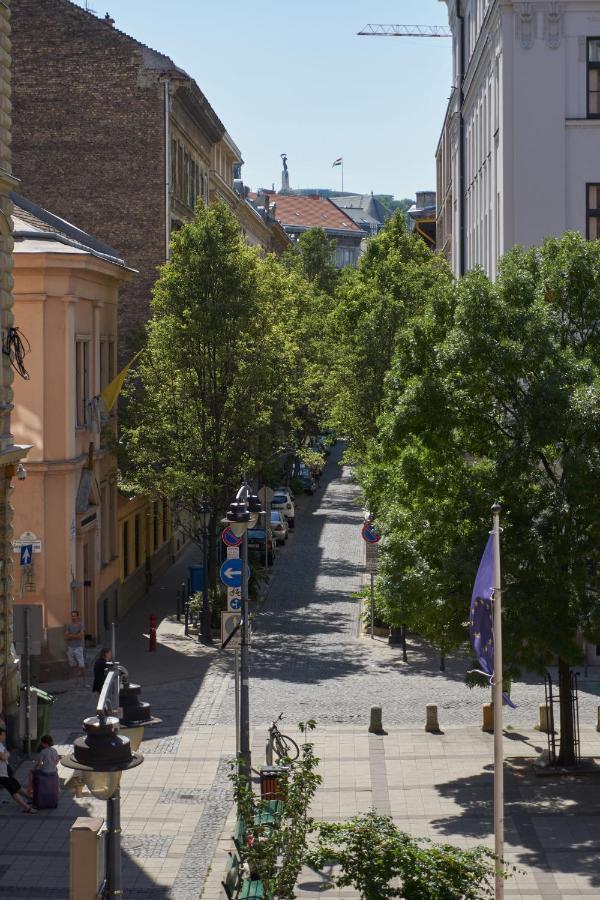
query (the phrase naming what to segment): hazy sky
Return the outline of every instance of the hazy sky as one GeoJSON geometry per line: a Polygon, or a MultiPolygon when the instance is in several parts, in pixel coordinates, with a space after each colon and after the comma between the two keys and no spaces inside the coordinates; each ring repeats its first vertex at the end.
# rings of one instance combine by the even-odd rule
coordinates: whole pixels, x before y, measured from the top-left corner
{"type": "Polygon", "coordinates": [[[102,16],[109,10],[117,27],[167,55],[194,77],[239,147],[245,161],[242,178],[253,188],[280,184],[280,152],[288,153],[291,187],[340,187],[340,168],[331,169],[332,160],[344,156],[345,190],[394,194],[398,198],[414,195],[416,190],[435,188],[434,155],[451,86],[450,39],[432,39],[358,37],[356,33],[368,22],[412,24],[447,24],[446,4],[436,0],[225,0],[91,0],[87,4],[102,16]]]}

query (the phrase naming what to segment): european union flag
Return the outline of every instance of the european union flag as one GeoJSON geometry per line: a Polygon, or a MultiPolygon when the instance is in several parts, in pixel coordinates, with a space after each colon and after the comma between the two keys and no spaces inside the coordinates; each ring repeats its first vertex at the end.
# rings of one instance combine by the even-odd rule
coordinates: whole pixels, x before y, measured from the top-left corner
{"type": "MultiPolygon", "coordinates": [[[[489,535],[488,541],[479,565],[473,589],[471,601],[469,627],[472,646],[481,667],[481,673],[486,675],[491,681],[494,676],[493,606],[494,580],[494,545],[493,534],[489,535]]],[[[504,702],[513,708],[517,707],[504,692],[504,702]]]]}

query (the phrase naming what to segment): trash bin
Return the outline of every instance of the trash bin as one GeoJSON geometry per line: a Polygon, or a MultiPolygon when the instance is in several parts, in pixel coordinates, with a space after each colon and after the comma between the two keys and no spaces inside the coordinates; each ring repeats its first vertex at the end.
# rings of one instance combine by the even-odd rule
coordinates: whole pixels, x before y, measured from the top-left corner
{"type": "Polygon", "coordinates": [[[51,711],[52,705],[55,701],[55,697],[39,688],[32,686],[31,691],[37,695],[37,734],[38,744],[41,737],[46,734],[50,733],[51,711]]]}
{"type": "Polygon", "coordinates": [[[204,588],[204,569],[202,565],[191,565],[189,568],[189,576],[190,592],[191,594],[198,593],[202,593],[204,588]]]}
{"type": "Polygon", "coordinates": [[[285,781],[286,777],[289,773],[289,767],[283,766],[265,766],[260,769],[261,800],[280,800],[285,801],[286,797],[285,792],[285,781]]]}

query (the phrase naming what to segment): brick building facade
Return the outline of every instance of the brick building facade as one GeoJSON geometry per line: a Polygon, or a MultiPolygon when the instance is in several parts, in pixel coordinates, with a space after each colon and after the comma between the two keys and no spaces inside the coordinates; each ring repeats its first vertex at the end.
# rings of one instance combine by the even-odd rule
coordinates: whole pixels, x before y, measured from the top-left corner
{"type": "Polygon", "coordinates": [[[197,196],[207,201],[213,148],[221,139],[226,130],[195,81],[168,58],[118,30],[110,19],[102,19],[67,0],[13,0],[14,130],[15,174],[21,179],[20,192],[111,245],[141,274],[122,290],[119,314],[119,360],[127,359],[149,314],[149,302],[157,268],[166,258],[171,227],[191,216],[197,196]]]}

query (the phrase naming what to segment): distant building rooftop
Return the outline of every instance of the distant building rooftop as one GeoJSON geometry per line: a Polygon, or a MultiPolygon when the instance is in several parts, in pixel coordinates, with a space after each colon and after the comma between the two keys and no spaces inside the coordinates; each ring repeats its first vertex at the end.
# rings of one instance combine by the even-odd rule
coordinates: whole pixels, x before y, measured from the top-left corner
{"type": "Polygon", "coordinates": [[[345,211],[338,208],[331,200],[317,197],[307,197],[284,194],[270,195],[270,200],[276,207],[275,217],[287,229],[305,230],[314,227],[319,227],[331,232],[359,235],[362,230],[345,211]]]}

